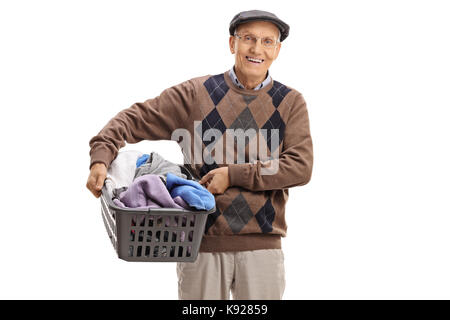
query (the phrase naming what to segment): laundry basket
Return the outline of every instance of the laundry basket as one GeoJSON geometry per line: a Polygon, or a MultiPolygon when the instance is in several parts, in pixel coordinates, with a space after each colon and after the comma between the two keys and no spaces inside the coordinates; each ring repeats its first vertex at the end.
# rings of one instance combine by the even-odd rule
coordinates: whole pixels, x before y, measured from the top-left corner
{"type": "Polygon", "coordinates": [[[108,235],[119,258],[128,261],[155,262],[192,262],[196,260],[203,235],[208,214],[215,212],[215,208],[208,211],[192,211],[184,209],[168,208],[153,208],[149,209],[129,208],[122,208],[115,205],[105,187],[102,188],[101,207],[102,216],[108,235]]]}

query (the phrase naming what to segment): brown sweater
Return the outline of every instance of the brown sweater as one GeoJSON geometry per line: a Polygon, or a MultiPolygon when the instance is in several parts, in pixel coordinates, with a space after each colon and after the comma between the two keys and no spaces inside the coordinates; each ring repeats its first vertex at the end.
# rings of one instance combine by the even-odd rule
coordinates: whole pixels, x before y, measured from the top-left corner
{"type": "MultiPolygon", "coordinates": [[[[108,167],[125,143],[136,143],[143,140],[171,140],[172,132],[179,127],[189,131],[191,137],[190,148],[183,150],[185,162],[198,179],[216,167],[229,166],[230,187],[221,195],[215,195],[216,205],[216,212],[208,216],[200,252],[234,251],[281,248],[281,238],[286,236],[285,206],[288,199],[288,188],[306,184],[310,180],[313,163],[313,150],[306,104],[301,93],[276,81],[257,91],[237,88],[231,81],[228,72],[212,76],[211,75],[194,78],[165,90],[158,97],[134,104],[130,107],[118,113],[90,142],[91,167],[94,162],[102,162],[108,167]],[[237,162],[236,153],[240,144],[237,140],[228,140],[229,129],[253,130],[260,133],[245,139],[245,161],[237,162]],[[210,128],[217,129],[221,137],[217,140],[200,138],[201,152],[194,150],[195,141],[194,134],[200,137],[210,128]],[[268,155],[272,156],[278,152],[278,157],[267,158],[250,152],[250,145],[258,145],[257,153],[262,149],[259,143],[265,144],[268,155]],[[234,152],[234,163],[226,162],[227,153],[234,152]],[[200,163],[193,162],[195,153],[200,154],[200,163]],[[271,175],[264,173],[271,165],[275,165],[271,175]],[[219,159],[215,158],[219,149],[223,151],[223,158],[219,159]],[[279,140],[269,138],[277,131],[279,140]],[[192,157],[186,160],[188,149],[192,157]],[[227,141],[234,144],[227,147],[227,141]]],[[[181,147],[183,141],[177,141],[181,147]]]]}

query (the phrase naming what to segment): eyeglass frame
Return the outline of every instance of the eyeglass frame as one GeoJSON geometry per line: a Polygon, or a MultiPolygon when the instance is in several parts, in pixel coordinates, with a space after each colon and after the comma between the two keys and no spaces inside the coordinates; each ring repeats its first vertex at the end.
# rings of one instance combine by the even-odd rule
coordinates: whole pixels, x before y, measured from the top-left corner
{"type": "Polygon", "coordinates": [[[233,36],[238,38],[240,40],[244,37],[242,36],[250,35],[254,40],[254,42],[252,43],[256,44],[256,42],[259,38],[261,40],[260,42],[263,47],[268,48],[275,48],[280,41],[280,33],[278,38],[273,45],[268,47],[269,46],[264,45],[262,40],[265,38],[271,38],[269,37],[257,37],[251,34],[239,35],[235,32],[233,36]]]}

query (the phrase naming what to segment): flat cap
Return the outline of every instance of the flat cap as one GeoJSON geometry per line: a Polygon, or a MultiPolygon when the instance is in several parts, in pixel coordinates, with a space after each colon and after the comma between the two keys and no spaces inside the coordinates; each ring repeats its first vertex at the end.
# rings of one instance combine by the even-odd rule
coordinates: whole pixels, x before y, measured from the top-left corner
{"type": "Polygon", "coordinates": [[[230,35],[234,35],[234,32],[238,25],[246,22],[255,21],[266,21],[274,23],[279,29],[281,34],[280,41],[286,39],[289,34],[289,25],[281,20],[274,14],[266,11],[256,10],[252,10],[246,11],[241,12],[234,16],[230,24],[229,29],[230,35]]]}

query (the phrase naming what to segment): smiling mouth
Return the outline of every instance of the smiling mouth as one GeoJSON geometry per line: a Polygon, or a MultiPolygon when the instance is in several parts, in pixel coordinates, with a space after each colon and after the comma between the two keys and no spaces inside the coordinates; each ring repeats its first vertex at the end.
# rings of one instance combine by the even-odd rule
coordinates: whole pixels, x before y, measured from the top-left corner
{"type": "Polygon", "coordinates": [[[265,61],[263,60],[265,59],[260,59],[247,56],[246,57],[246,58],[249,62],[257,64],[259,64],[265,61]]]}

